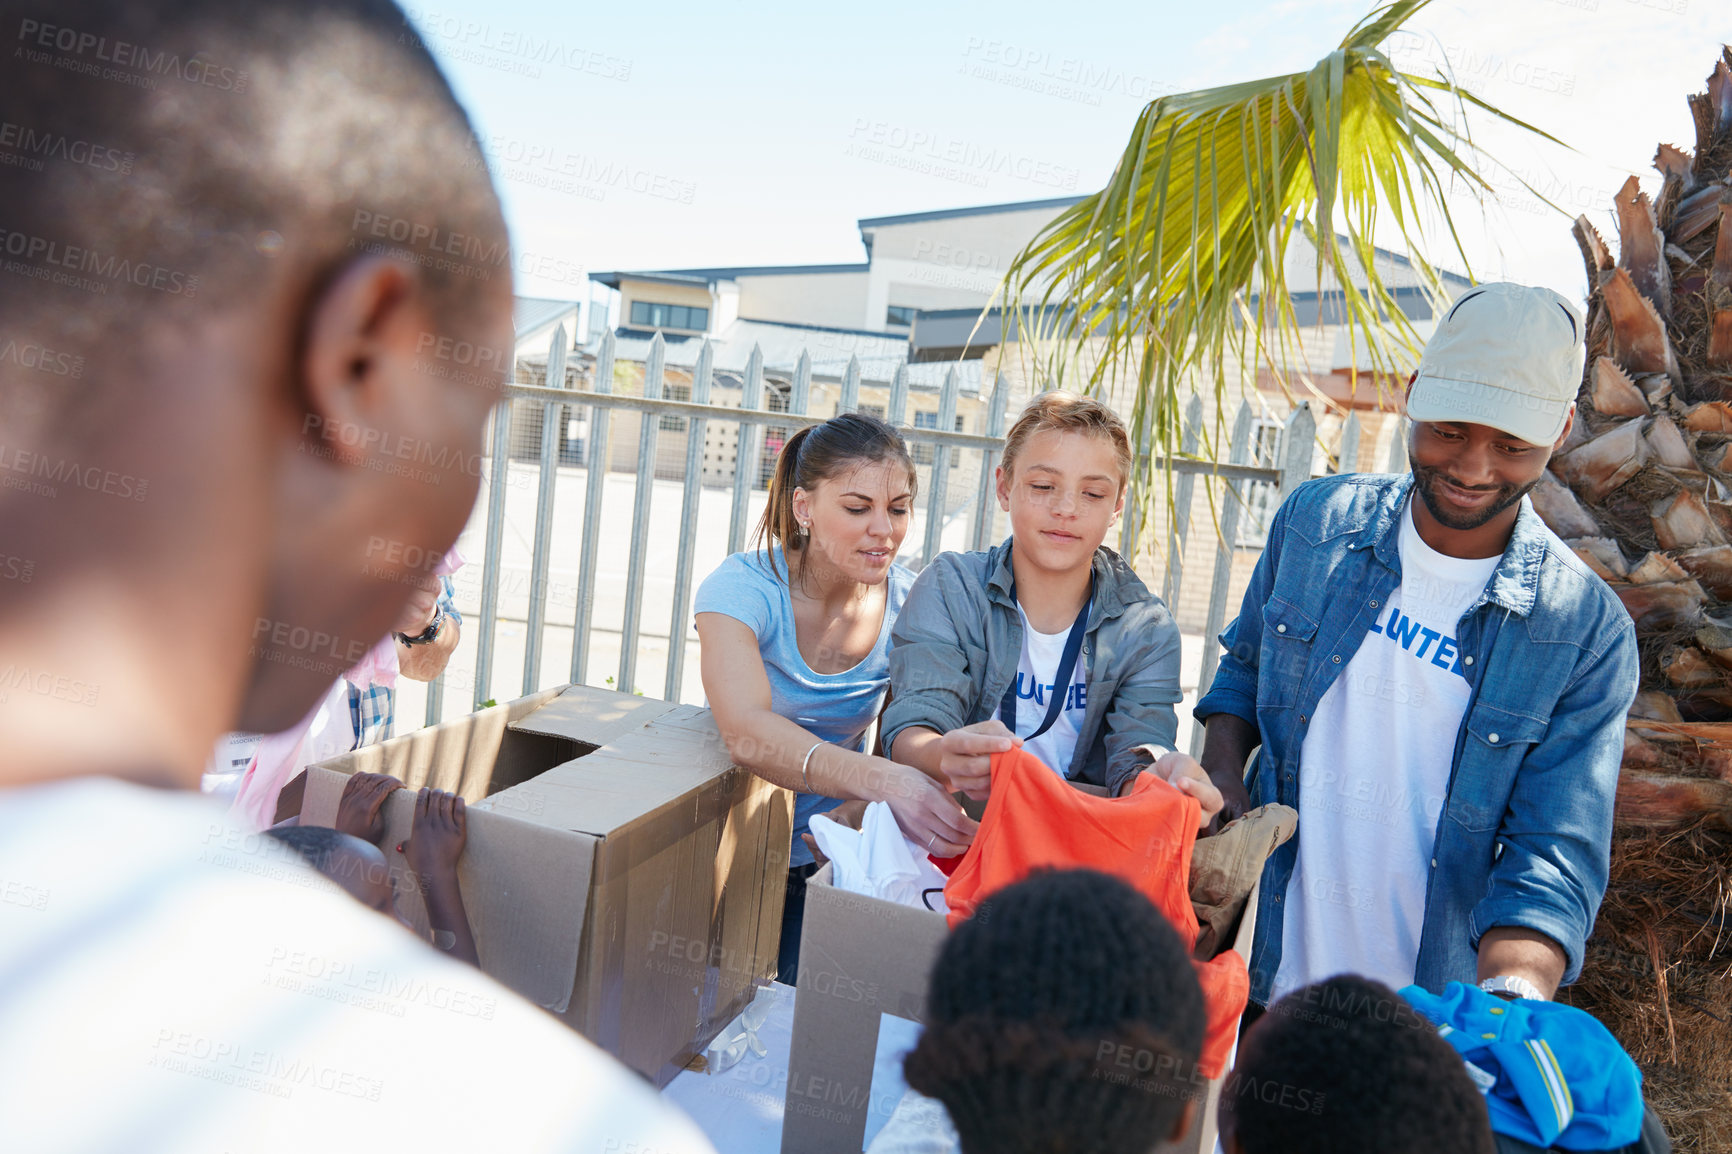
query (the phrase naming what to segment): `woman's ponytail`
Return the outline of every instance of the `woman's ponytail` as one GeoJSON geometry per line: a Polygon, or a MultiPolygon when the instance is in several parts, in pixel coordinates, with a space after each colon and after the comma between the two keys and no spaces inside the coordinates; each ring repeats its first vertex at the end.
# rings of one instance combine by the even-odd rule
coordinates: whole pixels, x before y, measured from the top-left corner
{"type": "Polygon", "coordinates": [[[768,555],[773,573],[775,567],[773,546],[780,545],[791,572],[793,554],[799,551],[804,544],[793,510],[794,491],[799,488],[798,469],[801,449],[817,426],[807,426],[794,433],[782,446],[769,482],[767,504],[753,535],[753,542],[768,555]]]}

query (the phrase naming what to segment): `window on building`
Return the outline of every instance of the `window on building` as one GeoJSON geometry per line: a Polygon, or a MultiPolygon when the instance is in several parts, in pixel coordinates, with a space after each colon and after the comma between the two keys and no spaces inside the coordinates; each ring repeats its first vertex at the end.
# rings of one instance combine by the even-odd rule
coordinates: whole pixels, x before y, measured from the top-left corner
{"type": "MultiPolygon", "coordinates": [[[[763,450],[760,455],[757,488],[767,488],[770,479],[773,475],[777,458],[783,446],[794,430],[785,426],[763,426],[760,434],[763,438],[763,450]]],[[[765,382],[764,409],[773,412],[790,412],[791,386],[777,382],[765,382]]]]}
{"type": "MultiPolygon", "coordinates": [[[[1240,511],[1236,542],[1239,547],[1262,548],[1266,542],[1268,527],[1279,505],[1279,487],[1273,482],[1253,482],[1245,491],[1245,505],[1240,511]]],[[[1278,466],[1282,423],[1272,418],[1257,418],[1253,426],[1250,464],[1256,467],[1273,468],[1278,466]]]]}
{"type": "MultiPolygon", "coordinates": [[[[939,413],[933,411],[917,411],[914,415],[913,426],[917,429],[937,429],[939,413]]],[[[934,461],[933,445],[926,443],[915,443],[911,448],[912,455],[917,464],[930,465],[934,461]]],[[[950,467],[957,468],[960,462],[960,449],[952,449],[950,467]]],[[[955,417],[954,432],[964,432],[964,417],[959,415],[955,417]]]]}
{"type": "Polygon", "coordinates": [[[916,308],[909,306],[890,305],[887,309],[886,324],[894,326],[912,326],[915,320],[916,308]]]}
{"type": "MultiPolygon", "coordinates": [[[[691,384],[665,383],[663,387],[663,399],[679,401],[691,401],[691,384]]],[[[659,418],[659,430],[670,432],[684,432],[687,428],[687,418],[676,414],[666,414],[659,418]]]]}
{"type": "Polygon", "coordinates": [[[886,408],[884,405],[872,404],[860,404],[858,410],[861,414],[870,416],[880,420],[885,420],[886,408]]]}
{"type": "Polygon", "coordinates": [[[630,323],[637,327],[684,330],[701,332],[707,329],[709,309],[705,308],[684,306],[644,301],[633,301],[631,306],[630,323]]]}

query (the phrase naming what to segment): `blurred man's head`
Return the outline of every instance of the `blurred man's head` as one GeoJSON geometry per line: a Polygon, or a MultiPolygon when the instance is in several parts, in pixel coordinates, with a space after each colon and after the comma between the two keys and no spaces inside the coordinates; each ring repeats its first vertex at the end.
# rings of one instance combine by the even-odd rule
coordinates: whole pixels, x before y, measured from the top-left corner
{"type": "Polygon", "coordinates": [[[138,763],[185,784],[221,729],[281,730],[299,718],[336,676],[389,631],[413,585],[455,539],[475,499],[482,425],[512,354],[510,263],[501,213],[467,119],[402,13],[387,0],[27,0],[7,7],[0,88],[0,328],[0,541],[33,566],[31,582],[0,581],[0,655],[88,691],[15,694],[0,709],[14,781],[75,771],[116,757],[99,733],[129,728],[138,763]],[[175,708],[163,710],[136,690],[172,686],[175,708]]]}
{"type": "Polygon", "coordinates": [[[904,1064],[908,1086],[943,1103],[960,1137],[963,1154],[1020,1154],[1064,1150],[1111,1154],[1146,1154],[1185,1133],[1205,1083],[1194,1077],[1206,1026],[1204,1001],[1186,949],[1177,932],[1146,897],[1119,879],[1088,870],[1044,871],[992,895],[948,937],[932,975],[924,1033],[904,1064]]]}
{"type": "Polygon", "coordinates": [[[296,851],[312,868],[334,882],[367,907],[397,918],[394,887],[387,862],[381,850],[365,840],[332,828],[309,826],[293,826],[265,831],[267,835],[296,851]]]}
{"type": "Polygon", "coordinates": [[[1231,1154],[1495,1154],[1487,1108],[1458,1053],[1437,1033],[1436,1028],[1387,985],[1361,977],[1343,975],[1296,990],[1271,1006],[1244,1037],[1236,1064],[1224,1085],[1220,1104],[1224,1148],[1231,1154]]]}

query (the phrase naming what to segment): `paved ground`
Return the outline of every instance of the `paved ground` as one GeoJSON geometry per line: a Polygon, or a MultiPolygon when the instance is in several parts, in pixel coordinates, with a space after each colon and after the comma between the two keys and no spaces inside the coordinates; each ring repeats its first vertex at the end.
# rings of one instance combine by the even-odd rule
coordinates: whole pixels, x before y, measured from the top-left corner
{"type": "MultiPolygon", "coordinates": [[[[556,482],[546,615],[539,676],[524,678],[524,653],[538,475],[534,464],[513,463],[508,475],[499,614],[488,696],[501,702],[571,680],[572,625],[579,603],[578,578],[586,473],[582,468],[561,468],[556,482]]],[[[683,485],[672,481],[655,481],[652,499],[634,688],[649,696],[664,696],[683,485]]],[[[619,673],[619,654],[629,560],[635,479],[629,474],[608,474],[605,485],[588,672],[591,684],[613,684],[619,673]]],[[[473,709],[485,527],[485,489],[458,546],[469,563],[456,578],[457,604],[465,619],[465,633],[446,673],[441,716],[457,717],[473,709]]],[[[730,490],[702,489],[696,535],[693,589],[726,556],[731,500],[730,490]]],[[[1185,634],[1182,679],[1187,696],[1180,710],[1180,748],[1188,748],[1190,717],[1202,647],[1201,635],[1185,634]]],[[[420,726],[425,714],[426,686],[405,679],[398,682],[397,733],[420,726]]],[[[688,615],[686,656],[678,699],[702,705],[698,642],[688,615]]],[[[945,527],[944,548],[967,547],[968,519],[963,515],[945,527]]],[[[904,549],[917,555],[924,532],[924,514],[919,510],[904,549]]],[[[764,493],[753,493],[750,508],[752,525],[763,508],[764,493]]]]}

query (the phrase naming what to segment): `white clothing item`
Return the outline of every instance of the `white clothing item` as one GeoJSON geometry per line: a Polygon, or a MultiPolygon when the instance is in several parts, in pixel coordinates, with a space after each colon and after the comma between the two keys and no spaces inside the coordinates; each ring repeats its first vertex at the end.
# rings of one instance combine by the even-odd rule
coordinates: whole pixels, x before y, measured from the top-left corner
{"type": "Polygon", "coordinates": [[[480,972],[438,954],[395,922],[360,905],[269,837],[244,832],[226,820],[221,806],[197,795],[89,778],[0,792],[0,1087],[0,1145],[9,1150],[212,1154],[226,1150],[304,1154],[311,1150],[672,1152],[714,1154],[708,1139],[631,1071],[480,972]]]}
{"type": "Polygon", "coordinates": [[[867,1148],[866,1154],[956,1154],[960,1149],[959,1136],[942,1103],[909,1090],[901,1098],[891,1116],[867,1148]]]}
{"type": "Polygon", "coordinates": [[[1449,782],[1455,744],[1471,691],[1456,634],[1465,611],[1480,596],[1502,558],[1464,559],[1442,555],[1425,544],[1413,526],[1411,500],[1403,513],[1399,541],[1402,583],[1372,615],[1372,625],[1345,668],[1320,699],[1301,747],[1297,859],[1285,896],[1280,964],[1270,992],[1272,1000],[1304,985],[1344,972],[1362,974],[1400,990],[1414,981],[1432,852],[1449,782]]]}
{"type": "Polygon", "coordinates": [[[854,830],[820,814],[810,818],[810,830],[824,855],[833,862],[832,884],[838,889],[948,914],[942,891],[948,879],[933,865],[925,848],[905,837],[887,802],[873,802],[866,807],[860,830],[854,830]],[[941,892],[922,898],[932,888],[941,892]]]}
{"type": "MultiPolygon", "coordinates": [[[[1053,635],[1034,630],[1020,602],[1017,607],[1024,635],[1016,680],[1017,708],[1013,731],[1025,738],[1023,748],[1061,776],[1068,774],[1087,709],[1087,657],[1079,652],[1063,707],[1052,726],[1036,738],[1026,739],[1044,721],[1055,686],[1070,626],[1053,635]]],[[[1000,711],[999,719],[1009,724],[1000,711]]]]}

